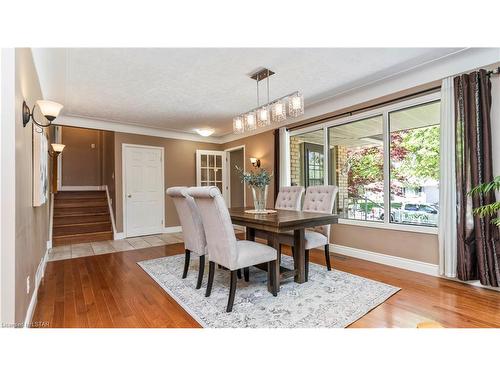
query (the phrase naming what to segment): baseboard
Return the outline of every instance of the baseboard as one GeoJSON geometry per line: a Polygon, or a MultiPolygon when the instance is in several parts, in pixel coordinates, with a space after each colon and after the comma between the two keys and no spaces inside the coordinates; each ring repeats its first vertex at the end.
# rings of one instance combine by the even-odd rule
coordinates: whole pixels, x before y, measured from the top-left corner
{"type": "Polygon", "coordinates": [[[164,227],[164,229],[162,233],[175,233],[182,232],[182,226],[173,226],[171,227],[164,227]]]}
{"type": "Polygon", "coordinates": [[[60,191],[100,191],[105,190],[105,185],[103,186],[61,186],[60,191]]]}
{"type": "MultiPolygon", "coordinates": [[[[47,240],[47,249],[44,256],[40,262],[35,275],[35,287],[33,291],[26,315],[24,323],[24,327],[26,328],[30,327],[33,315],[36,307],[38,290],[42,279],[44,276],[46,266],[48,258],[49,250],[49,242],[52,242],[47,240]]],[[[51,248],[51,243],[50,246],[51,248]]]]}
{"type": "Polygon", "coordinates": [[[115,234],[114,232],[113,239],[116,240],[125,239],[126,237],[125,238],[125,233],[123,232],[116,232],[115,234]]]}
{"type": "Polygon", "coordinates": [[[439,276],[439,272],[438,265],[390,255],[383,254],[365,250],[358,249],[340,245],[330,244],[331,252],[343,255],[361,259],[373,262],[421,273],[433,276],[439,276]]]}

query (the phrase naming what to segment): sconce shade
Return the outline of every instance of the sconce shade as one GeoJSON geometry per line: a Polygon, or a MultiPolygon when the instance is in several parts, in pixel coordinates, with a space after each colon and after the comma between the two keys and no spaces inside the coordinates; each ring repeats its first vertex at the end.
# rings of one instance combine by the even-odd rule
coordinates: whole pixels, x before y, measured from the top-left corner
{"type": "Polygon", "coordinates": [[[251,163],[254,167],[259,168],[260,166],[260,159],[258,159],[254,157],[250,157],[249,159],[251,163]]]}
{"type": "Polygon", "coordinates": [[[53,143],[55,144],[51,144],[53,151],[57,153],[61,153],[65,147],[65,145],[63,144],[57,144],[53,143]]]}
{"type": "Polygon", "coordinates": [[[41,113],[46,117],[49,122],[53,121],[59,114],[63,107],[64,106],[60,104],[52,101],[44,100],[38,100],[36,103],[40,109],[41,113]]]}

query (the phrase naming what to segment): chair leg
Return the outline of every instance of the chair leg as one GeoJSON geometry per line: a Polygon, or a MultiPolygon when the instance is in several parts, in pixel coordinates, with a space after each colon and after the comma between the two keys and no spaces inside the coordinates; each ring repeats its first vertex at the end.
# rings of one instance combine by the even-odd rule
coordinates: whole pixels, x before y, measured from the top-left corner
{"type": "Polygon", "coordinates": [[[202,284],[203,277],[205,265],[205,255],[201,255],[199,258],[199,263],[198,278],[197,282],[196,289],[200,289],[202,284]]]}
{"type": "Polygon", "coordinates": [[[244,270],[244,279],[247,283],[249,280],[249,267],[245,267],[244,270]]]}
{"type": "Polygon", "coordinates": [[[324,249],[325,251],[325,257],[327,269],[329,271],[331,271],[330,252],[329,249],[329,244],[326,244],[324,249]]]}
{"type": "Polygon", "coordinates": [[[237,278],[240,279],[242,278],[241,269],[239,269],[235,272],[237,272],[237,278]]]}
{"type": "Polygon", "coordinates": [[[208,279],[206,292],[205,296],[208,297],[212,294],[211,293],[214,277],[215,267],[215,263],[211,261],[209,261],[209,274],[208,279]]]}
{"type": "Polygon", "coordinates": [[[189,269],[190,257],[190,250],[186,249],[185,250],[185,260],[183,273],[182,277],[183,279],[187,277],[188,269],[189,269]]]}
{"type": "Polygon", "coordinates": [[[235,295],[237,280],[237,271],[231,271],[230,288],[229,296],[227,305],[226,312],[230,312],[232,311],[235,295]]]}
{"type": "Polygon", "coordinates": [[[306,249],[305,252],[305,281],[308,281],[309,265],[309,250],[306,249]]]}

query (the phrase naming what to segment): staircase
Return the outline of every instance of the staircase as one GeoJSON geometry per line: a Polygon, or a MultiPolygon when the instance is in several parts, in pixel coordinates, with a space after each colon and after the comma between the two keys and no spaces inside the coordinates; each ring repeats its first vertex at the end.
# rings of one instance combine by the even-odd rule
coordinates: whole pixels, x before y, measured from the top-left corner
{"type": "Polygon", "coordinates": [[[52,245],[56,246],[87,242],[108,240],[113,239],[113,234],[106,194],[104,191],[60,191],[54,195],[54,205],[53,228],[52,245]]]}

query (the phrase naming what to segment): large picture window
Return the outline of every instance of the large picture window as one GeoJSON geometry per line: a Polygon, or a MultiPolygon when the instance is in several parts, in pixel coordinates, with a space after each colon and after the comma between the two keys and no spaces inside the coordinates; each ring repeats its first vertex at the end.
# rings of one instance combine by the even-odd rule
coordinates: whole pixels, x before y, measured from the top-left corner
{"type": "Polygon", "coordinates": [[[290,133],[290,147],[291,185],[308,186],[327,183],[338,186],[339,190],[335,207],[336,213],[343,219],[394,227],[419,228],[437,226],[439,211],[439,184],[440,110],[439,93],[390,105],[347,118],[325,123],[312,128],[290,133]]]}

